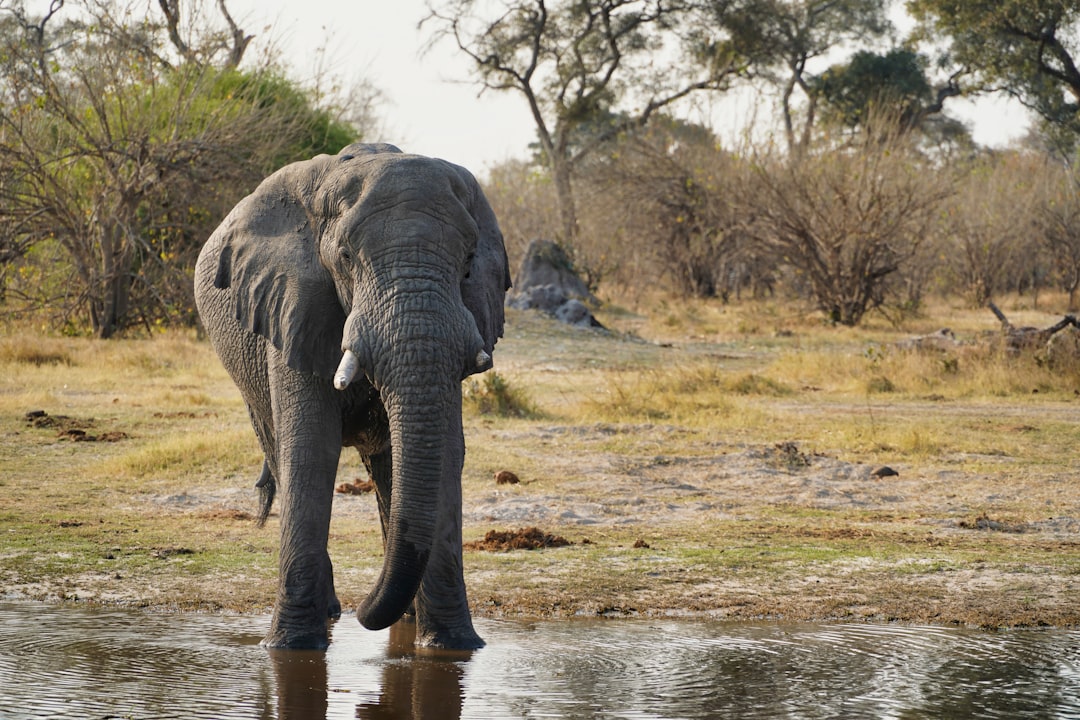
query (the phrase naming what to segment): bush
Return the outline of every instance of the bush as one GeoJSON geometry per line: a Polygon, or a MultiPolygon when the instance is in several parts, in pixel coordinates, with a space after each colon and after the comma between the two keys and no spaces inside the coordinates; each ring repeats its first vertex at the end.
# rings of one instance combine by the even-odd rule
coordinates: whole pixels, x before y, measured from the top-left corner
{"type": "Polygon", "coordinates": [[[470,407],[476,412],[482,415],[493,415],[501,417],[535,418],[540,414],[525,392],[519,388],[512,387],[506,379],[493,370],[482,375],[480,379],[471,379],[463,385],[463,399],[465,407],[470,407]]]}

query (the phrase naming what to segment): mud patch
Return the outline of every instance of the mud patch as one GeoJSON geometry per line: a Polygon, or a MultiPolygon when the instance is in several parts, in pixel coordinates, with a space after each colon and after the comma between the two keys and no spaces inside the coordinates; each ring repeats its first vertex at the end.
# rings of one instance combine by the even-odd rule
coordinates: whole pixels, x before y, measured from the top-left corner
{"type": "Polygon", "coordinates": [[[42,409],[26,412],[24,419],[30,427],[37,429],[55,429],[57,433],[57,438],[74,442],[116,442],[128,439],[129,435],[122,431],[109,431],[98,434],[92,434],[88,431],[94,428],[96,421],[92,418],[81,419],[62,415],[51,415],[42,409]]]}
{"type": "Polygon", "coordinates": [[[350,482],[340,484],[336,486],[336,492],[342,494],[357,495],[361,495],[373,492],[375,489],[374,483],[370,481],[357,478],[350,482]]]}
{"type": "Polygon", "coordinates": [[[196,517],[211,520],[252,521],[255,520],[255,516],[251,513],[241,510],[230,508],[220,507],[222,508],[211,509],[195,513],[196,517]]]}
{"type": "Polygon", "coordinates": [[[38,429],[53,428],[63,431],[75,429],[84,430],[93,426],[94,422],[93,418],[87,419],[78,419],[62,415],[51,415],[43,410],[33,410],[26,413],[23,418],[30,426],[38,429]]]}
{"type": "Polygon", "coordinates": [[[184,547],[158,547],[150,549],[150,556],[159,559],[168,559],[174,557],[194,555],[196,551],[192,549],[184,547]]]}
{"type": "Polygon", "coordinates": [[[495,552],[506,552],[512,550],[531,550],[543,548],[560,547],[568,546],[573,544],[564,537],[545,532],[536,527],[531,527],[510,531],[489,530],[483,540],[465,543],[463,547],[467,550],[495,552]]]}

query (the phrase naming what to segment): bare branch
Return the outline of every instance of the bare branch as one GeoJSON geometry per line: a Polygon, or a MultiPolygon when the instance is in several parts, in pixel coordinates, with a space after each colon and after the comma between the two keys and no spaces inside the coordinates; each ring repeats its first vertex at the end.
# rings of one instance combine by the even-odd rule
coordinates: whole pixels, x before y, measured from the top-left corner
{"type": "Polygon", "coordinates": [[[230,31],[232,41],[225,67],[234,68],[238,67],[243,57],[250,42],[254,39],[254,35],[248,35],[237,25],[228,11],[224,0],[218,0],[218,7],[228,26],[230,31]]]}
{"type": "Polygon", "coordinates": [[[167,30],[171,43],[183,59],[187,62],[193,63],[197,62],[197,56],[181,36],[179,31],[180,15],[179,0],[158,0],[158,4],[165,18],[167,30]]]}

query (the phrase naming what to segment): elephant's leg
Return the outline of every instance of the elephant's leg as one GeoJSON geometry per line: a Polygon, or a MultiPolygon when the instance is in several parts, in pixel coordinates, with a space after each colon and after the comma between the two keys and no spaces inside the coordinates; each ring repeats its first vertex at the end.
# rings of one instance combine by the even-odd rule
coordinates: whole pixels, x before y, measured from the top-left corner
{"type": "Polygon", "coordinates": [[[464,457],[464,444],[460,414],[448,429],[447,454],[443,464],[443,476],[440,483],[439,515],[435,539],[425,573],[415,600],[417,627],[417,645],[462,649],[476,649],[485,644],[473,628],[463,576],[462,551],[462,507],[461,474],[464,457]]]}
{"type": "Polygon", "coordinates": [[[270,630],[264,642],[270,647],[323,648],[327,645],[327,618],[339,610],[333,588],[332,568],[327,549],[331,508],[341,444],[341,423],[339,402],[330,383],[288,368],[277,353],[271,348],[270,379],[275,438],[277,442],[281,537],[278,592],[270,630]]]}
{"type": "Polygon", "coordinates": [[[385,450],[371,455],[362,455],[362,460],[375,487],[384,549],[387,538],[390,509],[392,482],[392,452],[388,446],[385,450]]]}

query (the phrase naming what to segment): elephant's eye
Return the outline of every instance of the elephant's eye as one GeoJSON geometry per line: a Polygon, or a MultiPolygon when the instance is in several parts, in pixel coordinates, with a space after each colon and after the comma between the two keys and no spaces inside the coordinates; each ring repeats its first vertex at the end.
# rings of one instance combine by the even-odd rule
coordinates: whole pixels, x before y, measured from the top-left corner
{"type": "Polygon", "coordinates": [[[342,259],[346,261],[351,261],[352,256],[349,250],[343,248],[340,254],[342,259]]]}

